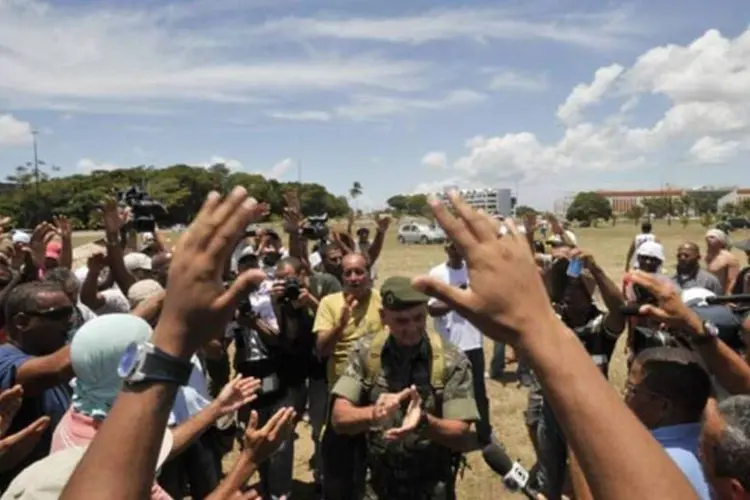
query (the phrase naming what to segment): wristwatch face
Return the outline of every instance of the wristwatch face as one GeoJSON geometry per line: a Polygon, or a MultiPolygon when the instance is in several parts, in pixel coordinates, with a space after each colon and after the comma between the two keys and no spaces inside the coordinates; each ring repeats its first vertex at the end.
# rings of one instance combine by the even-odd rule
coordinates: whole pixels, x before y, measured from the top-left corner
{"type": "Polygon", "coordinates": [[[122,378],[127,378],[132,374],[136,367],[138,360],[138,355],[139,351],[137,343],[133,342],[126,349],[121,358],[118,370],[118,375],[122,378]]]}
{"type": "Polygon", "coordinates": [[[704,328],[706,332],[710,337],[714,338],[719,336],[719,330],[717,326],[710,322],[705,322],[704,324],[704,328]]]}

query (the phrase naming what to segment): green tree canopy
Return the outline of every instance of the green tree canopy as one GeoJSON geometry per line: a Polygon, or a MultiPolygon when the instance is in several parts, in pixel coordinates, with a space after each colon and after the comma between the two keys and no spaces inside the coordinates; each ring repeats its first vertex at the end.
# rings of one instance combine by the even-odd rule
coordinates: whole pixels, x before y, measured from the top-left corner
{"type": "Polygon", "coordinates": [[[533,208],[529,206],[524,205],[520,205],[515,208],[515,212],[517,217],[521,218],[530,213],[532,214],[536,214],[540,213],[540,212],[533,208]]]}
{"type": "MultiPolygon", "coordinates": [[[[101,218],[97,212],[103,197],[134,185],[144,186],[151,197],[163,203],[169,212],[167,218],[159,223],[164,225],[190,222],[200,208],[207,194],[212,190],[226,192],[235,185],[243,185],[253,197],[270,204],[272,215],[280,216],[284,207],[284,192],[295,188],[299,193],[303,215],[314,215],[327,212],[331,218],[345,216],[350,210],[346,196],[337,196],[329,192],[324,186],[314,183],[282,183],[259,175],[242,172],[231,172],[223,163],[206,168],[190,166],[180,164],[161,169],[138,167],[53,178],[41,182],[38,199],[32,182],[25,178],[17,184],[17,188],[4,193],[0,198],[0,213],[12,216],[15,227],[29,227],[41,220],[49,220],[55,214],[65,214],[74,222],[77,229],[93,229],[101,227],[101,218]]],[[[15,178],[24,176],[24,172],[15,172],[15,178]]]]}
{"type": "Polygon", "coordinates": [[[399,215],[425,216],[429,216],[431,213],[428,202],[427,196],[423,194],[417,194],[413,195],[396,195],[389,198],[386,202],[392,211],[399,215]]]}
{"type": "Polygon", "coordinates": [[[609,220],[612,215],[612,207],[608,199],[596,192],[580,192],[575,197],[568,209],[566,216],[568,220],[574,220],[582,222],[592,222],[597,219],[602,219],[609,220]]]}

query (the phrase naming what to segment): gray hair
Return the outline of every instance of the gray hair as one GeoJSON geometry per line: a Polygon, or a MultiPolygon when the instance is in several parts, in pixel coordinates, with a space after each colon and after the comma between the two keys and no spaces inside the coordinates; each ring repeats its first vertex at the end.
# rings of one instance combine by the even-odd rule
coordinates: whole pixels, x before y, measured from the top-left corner
{"type": "Polygon", "coordinates": [[[715,460],[715,474],[721,477],[733,478],[739,482],[746,491],[750,491],[750,395],[736,395],[726,399],[719,403],[718,410],[724,421],[725,426],[714,452],[715,460]]]}

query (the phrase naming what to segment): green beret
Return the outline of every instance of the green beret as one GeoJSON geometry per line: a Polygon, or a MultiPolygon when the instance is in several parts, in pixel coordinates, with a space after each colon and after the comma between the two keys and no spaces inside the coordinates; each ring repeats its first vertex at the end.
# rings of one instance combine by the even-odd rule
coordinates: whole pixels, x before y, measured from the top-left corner
{"type": "Polygon", "coordinates": [[[413,287],[410,278],[401,276],[395,276],[386,279],[381,286],[380,290],[381,294],[383,307],[392,310],[400,310],[409,308],[417,305],[426,303],[430,298],[413,287]]]}

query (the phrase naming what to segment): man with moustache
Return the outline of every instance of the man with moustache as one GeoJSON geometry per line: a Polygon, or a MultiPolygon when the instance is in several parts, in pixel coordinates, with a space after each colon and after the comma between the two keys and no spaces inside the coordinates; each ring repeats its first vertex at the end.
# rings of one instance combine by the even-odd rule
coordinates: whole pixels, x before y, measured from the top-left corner
{"type": "Polygon", "coordinates": [[[724,290],[718,278],[714,275],[700,268],[701,256],[699,246],[693,242],[685,242],[678,248],[677,255],[677,273],[671,278],[680,289],[684,290],[694,288],[703,288],[712,292],[717,295],[724,295],[724,290]]]}

